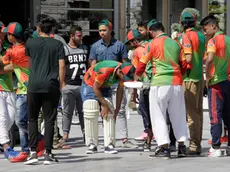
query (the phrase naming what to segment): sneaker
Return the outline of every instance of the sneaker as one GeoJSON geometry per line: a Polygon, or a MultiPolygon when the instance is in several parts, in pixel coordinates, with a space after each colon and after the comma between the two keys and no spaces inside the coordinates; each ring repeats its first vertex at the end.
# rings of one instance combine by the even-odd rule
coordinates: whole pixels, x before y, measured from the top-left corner
{"type": "Polygon", "coordinates": [[[186,155],[186,146],[184,145],[182,146],[178,146],[178,157],[180,158],[181,157],[185,157],[186,155]]]}
{"type": "Polygon", "coordinates": [[[143,146],[144,152],[150,152],[151,150],[151,144],[148,144],[146,141],[143,146]]]}
{"type": "Polygon", "coordinates": [[[59,162],[55,157],[53,154],[47,154],[47,152],[44,156],[45,160],[44,161],[44,165],[50,165],[54,163],[58,163],[59,162]]]}
{"type": "Polygon", "coordinates": [[[117,154],[118,152],[119,151],[115,150],[114,145],[111,144],[109,145],[106,147],[105,146],[104,153],[114,154],[117,154]]]}
{"type": "Polygon", "coordinates": [[[211,147],[208,153],[208,157],[220,157],[221,155],[221,150],[219,149],[215,149],[211,147]]]}
{"type": "Polygon", "coordinates": [[[23,162],[27,160],[28,156],[29,155],[25,152],[21,152],[18,156],[8,159],[11,160],[9,161],[14,163],[19,162],[23,162]]]}
{"type": "Polygon", "coordinates": [[[144,132],[143,132],[141,136],[134,138],[135,141],[143,141],[147,138],[148,134],[144,132]]]}
{"type": "Polygon", "coordinates": [[[170,145],[169,148],[171,152],[176,152],[177,151],[177,147],[174,145],[170,145]]]}
{"type": "Polygon", "coordinates": [[[226,156],[230,156],[230,147],[227,147],[225,154],[226,156]]]}
{"type": "Polygon", "coordinates": [[[130,141],[128,140],[124,142],[122,142],[122,148],[137,148],[139,147],[130,141]]]}
{"type": "Polygon", "coordinates": [[[6,159],[10,159],[18,156],[20,154],[18,153],[20,152],[16,151],[10,147],[6,147],[8,148],[4,151],[4,154],[6,159]]]}
{"type": "Polygon", "coordinates": [[[37,149],[36,150],[38,158],[39,157],[43,156],[43,155],[45,151],[45,143],[43,138],[42,140],[38,141],[37,149]]]}
{"type": "Polygon", "coordinates": [[[93,154],[97,152],[97,146],[93,144],[90,144],[90,145],[87,151],[86,150],[86,154],[93,154]]]}
{"type": "Polygon", "coordinates": [[[26,162],[24,162],[24,165],[33,165],[38,164],[39,160],[38,162],[38,157],[36,152],[31,152],[29,157],[28,157],[26,162]]]}
{"type": "Polygon", "coordinates": [[[162,147],[158,147],[155,149],[155,153],[151,155],[149,155],[149,158],[162,157],[164,159],[170,159],[171,157],[170,149],[166,149],[162,147]]]}

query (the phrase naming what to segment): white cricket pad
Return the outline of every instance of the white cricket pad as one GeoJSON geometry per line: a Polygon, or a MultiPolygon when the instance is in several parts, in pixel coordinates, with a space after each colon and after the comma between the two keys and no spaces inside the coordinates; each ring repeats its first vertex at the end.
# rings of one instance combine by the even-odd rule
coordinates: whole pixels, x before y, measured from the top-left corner
{"type": "Polygon", "coordinates": [[[85,138],[86,146],[88,146],[92,143],[98,146],[98,118],[100,110],[100,107],[98,101],[91,99],[87,100],[83,103],[84,120],[85,128],[85,138]]]}
{"type": "Polygon", "coordinates": [[[103,118],[104,134],[104,145],[105,147],[112,143],[115,147],[116,140],[115,133],[115,124],[114,115],[113,111],[114,113],[114,108],[112,102],[113,101],[105,98],[105,100],[110,109],[111,109],[112,113],[110,114],[108,114],[107,119],[103,118]]]}

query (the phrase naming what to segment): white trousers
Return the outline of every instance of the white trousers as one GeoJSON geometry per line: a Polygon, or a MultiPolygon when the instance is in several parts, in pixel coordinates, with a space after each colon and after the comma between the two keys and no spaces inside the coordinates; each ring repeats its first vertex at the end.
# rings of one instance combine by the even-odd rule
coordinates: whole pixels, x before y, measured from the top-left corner
{"type": "Polygon", "coordinates": [[[159,146],[170,143],[169,132],[167,123],[166,118],[166,111],[168,111],[169,116],[174,132],[176,138],[178,142],[183,142],[187,140],[187,132],[186,113],[185,108],[184,91],[182,86],[151,86],[149,97],[150,103],[150,110],[151,120],[153,132],[157,142],[158,146],[159,146]]]}
{"type": "Polygon", "coordinates": [[[15,118],[16,110],[16,95],[14,92],[10,92],[0,91],[0,144],[2,144],[2,145],[7,143],[10,141],[9,136],[9,131],[14,122],[15,118]]]}

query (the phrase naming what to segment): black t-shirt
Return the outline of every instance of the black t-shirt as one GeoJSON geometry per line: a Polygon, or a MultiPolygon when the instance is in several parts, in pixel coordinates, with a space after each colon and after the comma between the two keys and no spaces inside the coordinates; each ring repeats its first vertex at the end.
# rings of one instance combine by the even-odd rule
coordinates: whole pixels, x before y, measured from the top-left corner
{"type": "Polygon", "coordinates": [[[80,45],[76,48],[73,48],[68,45],[66,45],[65,47],[64,45],[65,54],[66,72],[65,80],[66,84],[71,85],[81,85],[83,77],[87,69],[88,54],[88,50],[86,46],[82,45],[80,45]]]}
{"type": "Polygon", "coordinates": [[[59,79],[58,81],[59,73],[59,60],[64,58],[65,57],[63,44],[59,41],[52,38],[46,37],[40,37],[36,38],[33,38],[28,40],[26,44],[26,55],[29,56],[30,60],[30,73],[28,85],[28,92],[37,93],[46,93],[53,92],[59,90],[59,79]]]}

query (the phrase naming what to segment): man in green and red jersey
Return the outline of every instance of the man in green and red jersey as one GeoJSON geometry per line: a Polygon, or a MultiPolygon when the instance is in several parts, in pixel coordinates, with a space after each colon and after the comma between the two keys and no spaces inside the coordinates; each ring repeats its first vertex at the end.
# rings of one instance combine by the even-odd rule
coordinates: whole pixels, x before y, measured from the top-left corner
{"type": "Polygon", "coordinates": [[[189,154],[194,155],[200,155],[201,151],[202,132],[203,128],[203,58],[205,51],[205,38],[204,34],[196,29],[196,18],[194,13],[195,9],[188,8],[188,10],[184,9],[181,15],[181,24],[183,29],[182,38],[182,45],[185,55],[187,61],[189,65],[188,68],[190,69],[183,77],[184,82],[183,83],[184,88],[185,92],[185,98],[187,117],[187,121],[189,129],[190,135],[189,154]]]}
{"type": "Polygon", "coordinates": [[[137,68],[135,76],[135,80],[138,80],[143,73],[148,62],[151,61],[153,68],[152,73],[150,93],[149,97],[151,106],[150,107],[151,122],[153,129],[154,135],[159,146],[154,155],[150,155],[150,157],[160,156],[161,157],[170,158],[171,156],[169,148],[169,143],[170,143],[168,127],[166,120],[166,110],[168,112],[172,125],[176,138],[179,144],[178,149],[178,157],[184,157],[186,152],[186,148],[184,143],[187,139],[187,130],[185,110],[184,91],[182,85],[182,71],[186,70],[186,60],[185,62],[183,51],[178,43],[167,36],[164,32],[164,27],[161,22],[154,19],[148,23],[148,28],[151,35],[153,39],[148,48],[146,55],[142,56],[137,68]],[[183,60],[185,64],[183,66],[183,60]]]}
{"type": "MultiPolygon", "coordinates": [[[[15,22],[12,22],[14,23],[10,23],[7,27],[5,27],[3,31],[7,34],[9,42],[13,44],[13,47],[7,51],[5,55],[2,57],[2,61],[5,66],[4,67],[3,72],[15,72],[17,79],[16,104],[17,111],[16,120],[16,125],[18,126],[19,130],[21,149],[22,147],[22,152],[18,156],[11,159],[11,162],[24,162],[27,158],[29,153],[28,142],[28,124],[27,101],[27,88],[29,77],[29,63],[28,58],[25,54],[25,48],[23,40],[23,31],[22,27],[19,23],[15,22]]],[[[44,151],[44,142],[41,135],[39,133],[39,139],[38,148],[39,150],[38,153],[40,157],[44,151]]]]}
{"type": "MultiPolygon", "coordinates": [[[[229,79],[230,73],[230,51],[229,53],[230,45],[230,38],[220,31],[218,19],[213,15],[209,15],[202,20],[201,23],[204,33],[211,38],[208,42],[207,49],[206,70],[206,86],[208,89],[208,99],[210,118],[211,127],[212,143],[212,147],[210,148],[208,156],[211,157],[221,157],[221,150],[220,148],[221,144],[220,140],[222,132],[222,119],[227,128],[230,132],[230,111],[229,107],[230,99],[230,83],[229,79]]],[[[226,150],[226,155],[230,157],[230,135],[228,135],[228,146],[226,150]]]]}
{"type": "Polygon", "coordinates": [[[115,120],[120,109],[123,95],[123,91],[124,87],[123,82],[128,80],[132,80],[135,70],[135,68],[128,62],[121,63],[116,61],[110,60],[106,60],[100,62],[88,69],[88,70],[85,74],[83,79],[83,83],[81,89],[81,95],[83,103],[83,109],[85,121],[85,130],[86,144],[89,148],[86,154],[91,154],[97,152],[98,138],[98,132],[97,134],[98,128],[97,122],[98,120],[99,109],[98,101],[101,105],[102,110],[101,113],[104,123],[104,129],[105,153],[109,153],[114,154],[118,152],[114,149],[115,139],[115,131],[114,129],[115,125],[114,120],[115,120]],[[109,104],[112,104],[112,91],[110,87],[115,84],[118,84],[117,92],[116,97],[116,108],[113,113],[110,106],[107,104],[106,98],[109,102],[109,104]],[[109,118],[107,117],[110,116],[110,124],[108,124],[108,121],[103,119],[109,118]],[[111,120],[111,115],[108,114],[113,115],[111,120]],[[90,118],[86,117],[90,116],[90,118]]]}
{"type": "MultiPolygon", "coordinates": [[[[9,131],[14,122],[16,112],[15,101],[15,94],[14,90],[13,85],[12,73],[9,73],[5,74],[0,74],[0,106],[1,104],[0,113],[0,124],[1,128],[0,133],[0,143],[3,148],[4,153],[5,157],[6,158],[10,160],[15,157],[19,156],[19,152],[13,150],[10,146],[10,144],[9,131]]],[[[4,40],[5,35],[2,31],[2,27],[4,27],[4,23],[0,22],[0,41],[1,39],[0,45],[1,49],[0,50],[0,55],[2,56],[4,55],[6,50],[4,45],[5,39],[4,40]]],[[[1,62],[0,65],[1,70],[4,66],[1,62]]]]}
{"type": "MultiPolygon", "coordinates": [[[[144,133],[148,134],[142,139],[145,140],[144,145],[144,151],[150,151],[151,147],[151,141],[153,136],[149,110],[149,88],[145,88],[145,89],[140,91],[139,110],[140,113],[143,119],[144,126],[145,128],[144,133]]],[[[127,44],[134,49],[133,52],[131,60],[134,67],[137,68],[139,62],[141,57],[146,53],[147,53],[148,41],[144,40],[143,40],[146,36],[141,34],[138,30],[132,30],[128,32],[125,44],[127,44]]],[[[148,64],[145,71],[140,80],[143,82],[145,82],[149,83],[151,79],[151,75],[152,71],[151,63],[148,63],[148,64]]],[[[138,90],[134,89],[134,95],[136,95],[137,95],[137,91],[138,90]]],[[[137,96],[134,96],[134,102],[136,98],[136,97],[137,96]]]]}

